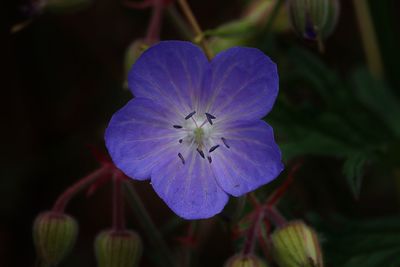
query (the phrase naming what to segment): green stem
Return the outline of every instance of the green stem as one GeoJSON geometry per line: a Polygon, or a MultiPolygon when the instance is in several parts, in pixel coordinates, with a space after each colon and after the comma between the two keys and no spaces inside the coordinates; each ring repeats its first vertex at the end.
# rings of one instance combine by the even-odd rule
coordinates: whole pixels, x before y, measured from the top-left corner
{"type": "Polygon", "coordinates": [[[370,71],[374,76],[374,77],[379,79],[383,78],[384,74],[384,69],[382,59],[374,26],[371,16],[370,11],[367,0],[353,0],[353,4],[355,9],[358,25],[360,29],[362,41],[367,62],[370,71]]]}
{"type": "Polygon", "coordinates": [[[125,196],[129,205],[140,223],[142,228],[144,231],[154,250],[154,253],[158,253],[162,260],[158,261],[160,266],[172,267],[176,266],[174,259],[168,247],[154,223],[147,212],[139,196],[129,180],[123,182],[124,186],[125,196]]]}
{"type": "Polygon", "coordinates": [[[269,33],[270,32],[275,21],[278,16],[280,10],[283,6],[284,2],[283,0],[277,0],[274,7],[272,11],[269,15],[268,21],[267,21],[266,25],[262,31],[265,32],[269,33]]]}
{"type": "Polygon", "coordinates": [[[179,13],[174,5],[170,5],[166,10],[166,12],[167,16],[176,27],[177,29],[184,39],[191,40],[195,37],[194,36],[191,30],[188,26],[186,22],[182,17],[180,13],[179,13]]]}
{"type": "Polygon", "coordinates": [[[123,196],[121,190],[122,192],[122,181],[120,176],[114,174],[113,179],[113,194],[112,198],[113,204],[113,223],[112,221],[113,229],[114,231],[121,232],[125,230],[125,224],[124,205],[123,196]]]}
{"type": "Polygon", "coordinates": [[[195,41],[199,43],[206,55],[209,60],[213,59],[213,54],[210,48],[209,47],[207,42],[204,37],[203,31],[202,31],[200,26],[191,9],[186,0],[179,0],[177,1],[182,11],[188,22],[192,28],[195,35],[195,41]]]}

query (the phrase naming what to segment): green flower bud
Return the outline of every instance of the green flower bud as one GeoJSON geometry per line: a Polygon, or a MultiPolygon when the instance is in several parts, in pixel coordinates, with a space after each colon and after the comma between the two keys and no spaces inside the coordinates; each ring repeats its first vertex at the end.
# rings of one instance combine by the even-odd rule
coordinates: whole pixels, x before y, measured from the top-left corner
{"type": "Polygon", "coordinates": [[[262,260],[254,255],[248,254],[250,255],[237,254],[228,259],[229,260],[225,263],[224,267],[268,267],[268,266],[265,261],[262,260]]]}
{"type": "Polygon", "coordinates": [[[78,226],[75,220],[71,217],[65,214],[49,211],[51,212],[45,212],[38,215],[34,222],[33,229],[33,238],[38,256],[43,262],[49,265],[56,265],[63,260],[70,251],[74,244],[78,233],[78,226]]]}
{"type": "Polygon", "coordinates": [[[314,230],[301,221],[293,221],[276,230],[271,236],[271,240],[273,249],[273,255],[276,262],[280,267],[323,267],[322,255],[317,236],[314,230]]]}
{"type": "Polygon", "coordinates": [[[142,252],[142,244],[141,239],[138,234],[132,231],[119,231],[107,230],[100,233],[97,237],[95,241],[95,249],[97,261],[99,267],[131,267],[136,266],[141,256],[142,252]]]}
{"type": "Polygon", "coordinates": [[[332,33],[336,26],[340,9],[339,2],[338,0],[289,0],[288,5],[290,20],[295,31],[301,36],[306,39],[312,40],[325,39],[332,33]]]}
{"type": "MultiPolygon", "coordinates": [[[[125,52],[124,63],[124,68],[126,80],[127,80],[128,74],[132,67],[132,66],[140,56],[149,46],[145,43],[143,39],[137,39],[131,43],[125,52]]],[[[128,85],[126,81],[124,87],[128,88],[128,85]]]]}

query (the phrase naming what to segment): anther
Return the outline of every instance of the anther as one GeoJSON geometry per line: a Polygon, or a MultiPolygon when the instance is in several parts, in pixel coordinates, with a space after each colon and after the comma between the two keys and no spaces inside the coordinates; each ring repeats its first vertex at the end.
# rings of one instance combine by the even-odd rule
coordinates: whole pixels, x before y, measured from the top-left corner
{"type": "Polygon", "coordinates": [[[214,146],[209,149],[209,153],[213,152],[215,150],[220,146],[218,145],[216,145],[214,146]]]}
{"type": "Polygon", "coordinates": [[[211,162],[212,164],[212,159],[209,155],[207,158],[210,164],[211,162]]]}
{"type": "Polygon", "coordinates": [[[181,153],[178,153],[178,155],[182,162],[182,164],[185,164],[185,160],[181,153]]]}
{"type": "Polygon", "coordinates": [[[198,148],[197,147],[197,151],[204,160],[205,158],[205,156],[203,151],[198,148]]]}
{"type": "Polygon", "coordinates": [[[184,128],[182,126],[178,125],[173,125],[173,128],[179,129],[184,128]]]}
{"type": "Polygon", "coordinates": [[[182,143],[184,141],[181,139],[179,139],[179,143],[182,143]]]}
{"type": "Polygon", "coordinates": [[[190,113],[185,117],[185,120],[187,120],[191,118],[196,112],[197,111],[194,111],[190,113]]]}
{"type": "Polygon", "coordinates": [[[207,119],[210,124],[213,125],[212,119],[216,119],[216,117],[208,113],[205,113],[207,119]]]}
{"type": "Polygon", "coordinates": [[[225,146],[229,149],[230,147],[227,142],[227,140],[223,137],[221,137],[221,139],[225,146]]]}

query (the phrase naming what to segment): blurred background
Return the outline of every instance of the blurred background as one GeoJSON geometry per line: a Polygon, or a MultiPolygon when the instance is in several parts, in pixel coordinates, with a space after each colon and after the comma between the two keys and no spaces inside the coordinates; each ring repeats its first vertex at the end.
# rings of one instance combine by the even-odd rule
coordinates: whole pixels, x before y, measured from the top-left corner
{"type": "MultiPolygon", "coordinates": [[[[238,44],[257,47],[272,57],[278,65],[281,79],[280,94],[273,112],[265,119],[273,125],[288,171],[294,162],[303,162],[294,181],[278,207],[288,220],[302,219],[314,227],[320,235],[327,266],[400,266],[400,156],[400,90],[400,3],[394,0],[368,1],[373,25],[379,54],[368,55],[365,51],[372,39],[364,39],[360,24],[365,23],[365,17],[358,17],[353,1],[341,1],[340,13],[331,35],[323,41],[323,49],[315,42],[306,40],[294,30],[284,1],[235,1],[191,0],[189,3],[215,52],[238,44]],[[262,11],[251,24],[240,24],[240,20],[257,11],[262,11]],[[271,4],[268,8],[256,6],[255,2],[267,2],[271,4]],[[234,27],[220,26],[233,21],[239,23],[234,27]]],[[[99,164],[88,147],[93,146],[105,152],[103,134],[111,115],[132,97],[125,85],[126,64],[134,60],[132,43],[145,37],[152,10],[128,7],[120,0],[76,0],[76,5],[63,5],[62,0],[44,4],[19,0],[5,2],[0,12],[4,22],[1,54],[2,68],[1,134],[2,146],[0,173],[0,266],[35,266],[36,257],[32,239],[32,223],[38,213],[51,208],[58,195],[67,187],[97,168],[99,164]]],[[[96,266],[93,244],[96,233],[111,226],[111,186],[104,185],[88,198],[84,193],[74,198],[66,210],[79,221],[80,230],[77,242],[71,253],[59,266],[96,266]]],[[[203,241],[193,252],[193,266],[221,266],[241,246],[241,241],[234,238],[231,231],[229,216],[221,216],[202,226],[203,241]]],[[[135,187],[148,211],[172,250],[179,255],[182,247],[179,237],[185,235],[188,224],[177,218],[158,197],[147,182],[134,182],[135,187]]],[[[174,2],[165,7],[160,39],[186,39],[187,33],[176,22],[176,12],[181,13],[174,2]]],[[[277,180],[255,192],[262,200],[287,178],[286,171],[277,180]]],[[[144,255],[139,266],[156,266],[151,259],[154,248],[144,237],[144,255]]],[[[128,226],[142,235],[139,220],[127,209],[128,226]]]]}

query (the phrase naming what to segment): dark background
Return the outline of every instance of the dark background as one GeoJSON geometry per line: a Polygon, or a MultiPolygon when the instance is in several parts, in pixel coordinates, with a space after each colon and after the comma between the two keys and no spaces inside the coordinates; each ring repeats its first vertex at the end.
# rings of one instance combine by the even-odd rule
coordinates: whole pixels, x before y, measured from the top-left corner
{"type": "MultiPolygon", "coordinates": [[[[123,7],[119,1],[105,0],[95,0],[90,7],[77,13],[63,14],[46,13],[36,18],[26,29],[11,35],[8,28],[25,17],[18,8],[26,2],[8,1],[1,9],[1,17],[5,19],[1,49],[1,124],[0,215],[0,266],[34,266],[35,255],[31,235],[31,226],[36,214],[50,208],[57,197],[66,187],[99,166],[87,146],[92,145],[104,151],[103,132],[112,114],[132,97],[124,87],[124,57],[126,49],[132,41],[145,35],[150,11],[131,10],[123,7]]],[[[73,253],[62,266],[96,266],[92,248],[95,235],[101,230],[109,227],[111,223],[111,200],[109,187],[105,186],[88,199],[83,194],[73,200],[67,210],[78,219],[80,226],[79,238],[73,253]]],[[[327,43],[327,52],[322,58],[344,76],[351,67],[364,62],[358,31],[350,1],[342,1],[342,13],[336,32],[327,43]]],[[[380,39],[384,39],[382,50],[391,84],[398,90],[400,77],[393,75],[392,68],[398,68],[390,52],[399,48],[389,38],[398,38],[400,26],[398,1],[381,1],[386,5],[392,6],[390,15],[398,20],[391,22],[380,17],[383,13],[374,13],[380,39]]],[[[223,1],[206,0],[202,1],[189,1],[203,28],[212,28],[238,15],[242,11],[243,1],[223,1]]],[[[382,192],[375,187],[370,193],[365,193],[356,203],[346,188],[334,193],[342,194],[343,202],[350,203],[359,214],[372,215],[384,215],[398,213],[398,197],[392,192],[375,196],[373,192],[382,192]]],[[[336,167],[340,165],[327,158],[318,158],[314,164],[306,164],[302,180],[292,192],[295,197],[302,197],[302,186],[311,178],[305,174],[311,172],[316,180],[339,175],[336,167]]],[[[230,243],[230,233],[219,232],[205,245],[206,249],[199,256],[214,258],[215,266],[219,266],[235,251],[230,243]]],[[[153,191],[147,182],[135,184],[156,223],[160,225],[173,215],[153,191]]],[[[318,194],[306,200],[310,208],[319,211],[335,209],[324,203],[324,188],[315,188],[318,194]]],[[[162,39],[179,39],[169,21],[165,20],[162,32],[162,39]]],[[[281,37],[304,46],[309,46],[290,32],[281,37]]],[[[136,220],[129,215],[130,228],[137,228],[136,220]]],[[[384,190],[397,186],[389,183],[384,185],[384,190]]],[[[145,258],[140,266],[149,266],[145,258]]],[[[177,245],[172,237],[169,244],[177,245]]]]}

